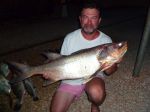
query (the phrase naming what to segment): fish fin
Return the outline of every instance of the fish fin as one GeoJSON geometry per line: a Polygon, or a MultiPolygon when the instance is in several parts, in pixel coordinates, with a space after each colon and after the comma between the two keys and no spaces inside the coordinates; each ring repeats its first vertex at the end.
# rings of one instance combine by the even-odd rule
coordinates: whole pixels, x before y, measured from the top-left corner
{"type": "Polygon", "coordinates": [[[44,52],[40,54],[45,57],[47,59],[46,62],[50,62],[49,61],[57,59],[62,57],[63,56],[58,53],[50,52],[44,52]]]}
{"type": "Polygon", "coordinates": [[[57,81],[48,80],[44,80],[43,84],[43,88],[44,87],[56,82],[57,81]]]}

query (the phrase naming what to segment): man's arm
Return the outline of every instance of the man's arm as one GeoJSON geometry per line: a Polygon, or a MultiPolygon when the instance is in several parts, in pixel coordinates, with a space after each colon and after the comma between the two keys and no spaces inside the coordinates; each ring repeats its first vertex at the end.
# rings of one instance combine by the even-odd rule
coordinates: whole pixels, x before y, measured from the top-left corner
{"type": "Polygon", "coordinates": [[[122,57],[121,59],[120,59],[109,68],[104,71],[104,73],[108,76],[112,74],[117,71],[118,68],[120,63],[123,59],[122,57]]]}
{"type": "Polygon", "coordinates": [[[104,73],[108,76],[112,74],[117,71],[118,67],[118,64],[116,63],[114,64],[109,68],[104,71],[104,73]]]}

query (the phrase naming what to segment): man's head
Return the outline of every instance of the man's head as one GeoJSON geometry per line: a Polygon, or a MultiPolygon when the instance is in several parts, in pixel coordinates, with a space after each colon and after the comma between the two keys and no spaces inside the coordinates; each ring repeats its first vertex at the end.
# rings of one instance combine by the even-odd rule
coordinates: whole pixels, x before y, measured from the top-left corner
{"type": "Polygon", "coordinates": [[[79,17],[80,22],[81,26],[83,32],[87,34],[91,34],[96,31],[99,25],[101,20],[99,7],[98,6],[96,2],[94,2],[90,1],[92,2],[87,2],[83,4],[83,6],[81,10],[81,13],[79,17]]]}

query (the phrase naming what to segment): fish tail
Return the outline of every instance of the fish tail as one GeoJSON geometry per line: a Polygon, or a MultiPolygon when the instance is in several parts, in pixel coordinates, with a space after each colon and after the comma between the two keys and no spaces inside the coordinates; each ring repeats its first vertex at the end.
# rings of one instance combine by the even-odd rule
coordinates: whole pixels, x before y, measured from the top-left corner
{"type": "Polygon", "coordinates": [[[28,65],[20,63],[14,62],[7,62],[7,63],[9,67],[12,71],[15,71],[19,73],[24,73],[22,72],[28,71],[26,70],[30,67],[28,65]]]}
{"type": "Polygon", "coordinates": [[[10,80],[10,83],[15,83],[23,80],[27,78],[31,77],[32,74],[28,74],[28,73],[30,70],[30,66],[29,66],[26,64],[19,63],[13,62],[7,62],[8,65],[10,69],[13,73],[14,74],[16,74],[16,76],[10,80]]]}

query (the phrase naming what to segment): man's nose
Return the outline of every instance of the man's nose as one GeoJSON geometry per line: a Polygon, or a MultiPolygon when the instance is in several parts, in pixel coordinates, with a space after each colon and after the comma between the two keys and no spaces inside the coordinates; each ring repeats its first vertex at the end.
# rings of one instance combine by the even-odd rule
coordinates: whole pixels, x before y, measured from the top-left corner
{"type": "Polygon", "coordinates": [[[92,23],[91,19],[88,19],[87,24],[91,25],[92,23]]]}

